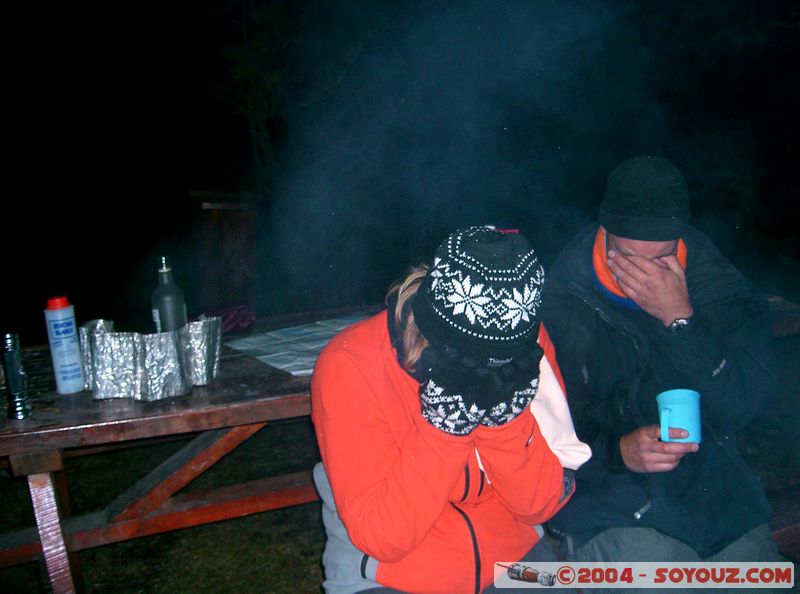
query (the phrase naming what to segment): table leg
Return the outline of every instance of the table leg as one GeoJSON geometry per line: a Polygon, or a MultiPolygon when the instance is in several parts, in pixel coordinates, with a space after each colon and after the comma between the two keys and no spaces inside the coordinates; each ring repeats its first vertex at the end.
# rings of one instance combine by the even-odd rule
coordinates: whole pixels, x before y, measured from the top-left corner
{"type": "Polygon", "coordinates": [[[49,578],[54,594],[74,593],[75,589],[70,568],[68,556],[60,521],[52,477],[51,473],[47,472],[28,475],[28,483],[37,526],[49,578]]]}
{"type": "MultiPolygon", "coordinates": [[[[67,479],[65,470],[61,469],[52,473],[52,478],[54,485],[60,517],[62,520],[62,531],[66,533],[66,524],[72,516],[71,506],[68,491],[67,479]]],[[[80,559],[79,552],[70,550],[68,554],[69,561],[76,593],[81,594],[85,593],[85,584],[80,559]]]]}

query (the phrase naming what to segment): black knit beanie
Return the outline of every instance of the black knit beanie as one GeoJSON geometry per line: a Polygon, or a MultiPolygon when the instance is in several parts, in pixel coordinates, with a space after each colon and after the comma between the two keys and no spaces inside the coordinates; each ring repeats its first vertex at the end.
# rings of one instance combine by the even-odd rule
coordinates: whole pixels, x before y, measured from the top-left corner
{"type": "Polygon", "coordinates": [[[525,352],[538,339],[538,316],[544,272],[530,243],[521,234],[501,232],[488,227],[471,227],[453,232],[437,249],[433,263],[414,301],[413,309],[417,326],[432,345],[439,350],[454,350],[463,358],[471,359],[474,365],[480,367],[502,365],[502,360],[525,352]]]}
{"type": "Polygon", "coordinates": [[[415,296],[412,306],[417,327],[429,342],[411,373],[419,382],[423,416],[435,426],[449,433],[467,434],[479,423],[488,426],[503,425],[523,412],[538,389],[539,363],[544,353],[537,342],[539,325],[538,316],[544,272],[530,244],[518,233],[504,233],[488,227],[470,227],[451,234],[438,248],[433,263],[415,296]]]}
{"type": "Polygon", "coordinates": [[[684,176],[674,164],[664,158],[652,156],[639,156],[623,162],[613,169],[608,178],[604,197],[599,210],[599,221],[609,233],[624,238],[649,241],[668,241],[678,239],[684,233],[690,219],[689,194],[684,176]]]}

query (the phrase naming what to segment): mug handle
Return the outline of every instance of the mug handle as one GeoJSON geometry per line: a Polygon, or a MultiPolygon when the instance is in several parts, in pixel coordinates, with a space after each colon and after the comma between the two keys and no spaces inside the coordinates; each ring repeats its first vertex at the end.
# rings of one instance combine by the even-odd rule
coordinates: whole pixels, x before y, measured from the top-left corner
{"type": "Polygon", "coordinates": [[[661,421],[660,425],[661,435],[661,441],[666,442],[670,441],[669,434],[669,418],[671,409],[667,408],[663,408],[661,412],[661,421]]]}

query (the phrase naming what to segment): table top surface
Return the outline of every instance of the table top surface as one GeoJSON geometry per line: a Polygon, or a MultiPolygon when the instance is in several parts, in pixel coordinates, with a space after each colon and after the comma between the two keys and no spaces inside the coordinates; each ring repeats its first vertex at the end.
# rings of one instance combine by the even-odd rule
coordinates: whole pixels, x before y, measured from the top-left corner
{"type": "MultiPolygon", "coordinates": [[[[129,398],[94,399],[91,392],[83,391],[69,396],[56,393],[48,347],[41,346],[25,349],[23,363],[28,379],[28,390],[33,410],[26,420],[12,420],[0,414],[0,457],[19,454],[99,445],[202,431],[304,416],[310,414],[309,374],[293,374],[269,364],[270,360],[248,351],[222,346],[219,376],[206,386],[194,386],[188,394],[151,402],[129,398]]],[[[242,334],[222,337],[225,344],[245,336],[258,336],[278,330],[301,329],[314,322],[338,330],[337,322],[350,322],[354,317],[369,315],[381,310],[382,304],[267,317],[242,334]]]]}
{"type": "MultiPolygon", "coordinates": [[[[41,389],[43,378],[29,390],[33,410],[31,416],[24,420],[2,419],[0,423],[0,456],[103,444],[200,431],[306,415],[310,413],[309,376],[297,377],[266,364],[246,354],[223,347],[219,376],[206,386],[194,386],[189,394],[151,402],[122,398],[95,400],[89,390],[63,396],[50,389],[41,389]]],[[[49,357],[49,351],[43,349],[26,354],[26,367],[29,359],[35,363],[37,357],[49,357]]]]}

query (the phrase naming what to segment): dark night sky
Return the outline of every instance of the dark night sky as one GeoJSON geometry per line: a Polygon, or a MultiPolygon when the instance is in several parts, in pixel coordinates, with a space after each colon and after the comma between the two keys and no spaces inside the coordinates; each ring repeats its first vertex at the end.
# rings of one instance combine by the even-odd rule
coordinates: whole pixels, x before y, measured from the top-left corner
{"type": "Polygon", "coordinates": [[[158,254],[172,255],[192,313],[197,312],[197,284],[207,264],[196,259],[196,202],[188,198],[191,190],[238,192],[259,211],[258,276],[253,306],[267,313],[379,301],[389,282],[426,256],[445,233],[462,224],[498,223],[520,227],[548,262],[571,234],[593,218],[606,174],[618,161],[640,153],[664,154],[683,169],[693,190],[695,220],[748,275],[766,289],[797,298],[800,252],[792,209],[797,193],[798,7],[788,2],[595,1],[439,2],[269,2],[209,0],[175,8],[135,3],[97,9],[78,6],[10,16],[27,41],[17,46],[21,123],[26,131],[14,162],[27,192],[17,199],[19,214],[3,216],[22,255],[7,262],[1,329],[17,329],[29,345],[43,339],[42,307],[48,296],[65,292],[75,304],[79,322],[104,316],[132,329],[144,329],[158,254]],[[253,162],[253,130],[259,133],[260,169],[253,162]]]}

